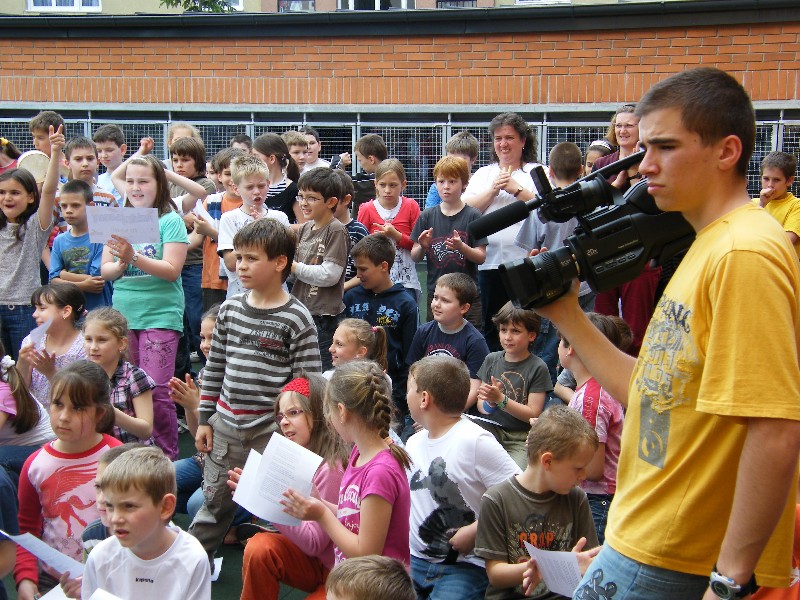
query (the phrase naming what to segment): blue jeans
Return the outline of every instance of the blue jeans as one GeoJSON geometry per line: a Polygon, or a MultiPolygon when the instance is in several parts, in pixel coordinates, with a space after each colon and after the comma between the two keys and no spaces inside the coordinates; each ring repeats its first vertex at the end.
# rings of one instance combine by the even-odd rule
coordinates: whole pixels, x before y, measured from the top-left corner
{"type": "Polygon", "coordinates": [[[491,319],[510,299],[499,273],[499,269],[491,269],[478,272],[478,279],[483,317],[483,334],[491,353],[502,349],[500,344],[498,331],[491,319]]]}
{"type": "Polygon", "coordinates": [[[587,494],[588,501],[600,546],[605,543],[605,532],[609,509],[614,496],[613,495],[587,494]]]}
{"type": "Polygon", "coordinates": [[[558,362],[558,351],[559,339],[556,327],[547,319],[542,318],[540,330],[533,344],[532,353],[542,359],[546,365],[551,379],[551,383],[555,385],[557,376],[556,369],[558,362]]]}
{"type": "Polygon", "coordinates": [[[25,462],[30,455],[40,449],[40,446],[0,446],[0,466],[7,472],[9,477],[14,485],[16,490],[20,473],[25,462]]]}
{"type": "Polygon", "coordinates": [[[709,577],[705,575],[694,575],[646,565],[623,556],[606,544],[590,566],[574,594],[573,600],[594,600],[600,598],[611,598],[623,600],[690,600],[702,598],[709,585],[709,577]]]}
{"type": "MultiPolygon", "coordinates": [[[[173,463],[176,471],[177,495],[176,512],[188,514],[192,520],[203,504],[202,481],[203,469],[195,458],[191,457],[178,460],[173,463]]],[[[241,507],[237,507],[232,526],[236,526],[249,521],[251,514],[241,507]]]]}
{"type": "Polygon", "coordinates": [[[332,359],[329,350],[332,343],[334,332],[345,315],[344,311],[337,316],[329,315],[313,315],[313,319],[317,329],[318,343],[322,365],[322,372],[332,369],[332,359]]]}
{"type": "Polygon", "coordinates": [[[33,316],[34,308],[30,305],[3,305],[0,305],[0,340],[5,350],[5,353],[10,355],[16,362],[23,339],[37,326],[33,316]]]}
{"type": "Polygon", "coordinates": [[[440,563],[436,564],[411,556],[411,575],[418,600],[483,600],[488,584],[488,580],[485,569],[468,563],[446,564],[440,563]]]}
{"type": "Polygon", "coordinates": [[[195,351],[199,353],[199,337],[200,323],[203,311],[201,282],[202,278],[202,264],[195,265],[185,265],[182,270],[181,274],[182,284],[184,292],[185,310],[185,324],[188,324],[188,331],[184,331],[184,335],[188,334],[189,352],[195,351]]]}
{"type": "MultiPolygon", "coordinates": [[[[4,469],[0,469],[0,528],[10,534],[15,535],[19,534],[19,530],[17,516],[18,512],[17,495],[16,488],[4,469]]],[[[7,592],[1,580],[0,583],[0,600],[7,600],[7,592]]],[[[13,541],[3,539],[0,544],[5,544],[14,545],[13,541]]]]}

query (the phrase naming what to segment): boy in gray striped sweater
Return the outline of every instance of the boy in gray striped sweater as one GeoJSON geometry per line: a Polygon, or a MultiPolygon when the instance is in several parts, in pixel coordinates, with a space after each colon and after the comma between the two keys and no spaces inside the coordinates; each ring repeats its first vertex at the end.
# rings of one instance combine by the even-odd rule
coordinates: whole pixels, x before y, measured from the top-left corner
{"type": "Polygon", "coordinates": [[[287,227],[272,219],[261,219],[244,226],[235,236],[233,242],[239,279],[247,291],[226,300],[221,307],[216,323],[202,383],[196,444],[198,450],[207,454],[204,464],[204,502],[189,530],[203,545],[213,566],[213,557],[232,521],[236,507],[227,484],[227,471],[243,466],[251,448],[262,452],[276,427],[273,416],[274,402],[282,387],[303,372],[321,372],[317,333],[312,316],[302,303],[281,288],[290,271],[297,244],[296,235],[287,227]]]}

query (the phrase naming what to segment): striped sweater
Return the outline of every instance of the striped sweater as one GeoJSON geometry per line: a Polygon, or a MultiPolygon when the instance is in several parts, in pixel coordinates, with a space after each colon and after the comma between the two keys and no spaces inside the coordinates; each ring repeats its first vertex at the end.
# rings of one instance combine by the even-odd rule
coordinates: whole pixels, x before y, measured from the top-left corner
{"type": "Polygon", "coordinates": [[[204,372],[199,409],[199,424],[207,425],[210,417],[216,413],[232,427],[241,429],[272,424],[274,403],[283,386],[303,371],[320,373],[321,367],[316,328],[309,311],[293,296],[282,306],[272,309],[257,309],[247,303],[248,291],[230,298],[223,303],[214,330],[211,347],[204,372]]]}

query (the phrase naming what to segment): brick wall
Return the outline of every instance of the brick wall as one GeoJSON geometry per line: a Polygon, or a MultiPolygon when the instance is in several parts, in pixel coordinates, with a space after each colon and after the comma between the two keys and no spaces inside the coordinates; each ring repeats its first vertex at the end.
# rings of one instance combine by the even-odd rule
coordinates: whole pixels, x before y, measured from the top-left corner
{"type": "Polygon", "coordinates": [[[621,102],[639,98],[653,83],[674,72],[700,65],[718,66],[735,74],[745,85],[754,100],[797,100],[800,65],[800,22],[770,25],[640,29],[615,32],[579,32],[377,37],[220,39],[0,39],[0,102],[185,103],[286,104],[288,108],[298,104],[346,105],[351,104],[523,104],[621,102]]]}

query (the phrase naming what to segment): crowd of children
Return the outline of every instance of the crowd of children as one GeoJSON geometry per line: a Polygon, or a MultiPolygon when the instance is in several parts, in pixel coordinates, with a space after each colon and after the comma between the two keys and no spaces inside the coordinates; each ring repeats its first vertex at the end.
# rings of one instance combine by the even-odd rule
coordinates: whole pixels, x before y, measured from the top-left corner
{"type": "MultiPolygon", "coordinates": [[[[169,162],[152,156],[153,141],[145,137],[130,157],[122,128],[105,124],[89,138],[65,139],[63,118],[47,110],[30,121],[35,146],[50,158],[42,185],[25,169],[14,169],[14,143],[0,138],[10,162],[0,165],[0,356],[0,495],[17,488],[18,518],[0,501],[0,526],[10,533],[31,532],[53,548],[86,564],[82,578],[52,570],[20,547],[14,559],[0,540],[0,574],[13,568],[19,599],[32,600],[59,584],[68,597],[89,598],[98,588],[122,598],[159,594],[164,598],[209,599],[216,551],[253,517],[232,500],[250,449],[262,452],[275,433],[323,457],[309,497],[289,489],[282,510],[301,521],[299,526],[277,525],[243,537],[242,599],[277,598],[282,582],[320,599],[554,598],[522,542],[547,550],[573,551],[584,573],[604,542],[608,513],[615,496],[625,409],[595,377],[568,337],[533,311],[504,303],[487,286],[500,285],[496,271],[511,246],[524,253],[560,246],[576,224],[541,223],[536,216],[493,239],[475,239],[469,226],[500,201],[527,200],[533,192],[513,177],[533,165],[535,142],[520,115],[505,113],[493,121],[495,164],[484,167],[470,185],[478,141],[465,131],[454,135],[436,166],[425,207],[405,196],[406,172],[378,135],[363,136],[353,150],[361,171],[354,180],[345,171],[351,155],[320,159],[321,140],[313,128],[251,138],[242,134],[209,160],[197,128],[178,122],[169,129],[169,162]],[[135,243],[118,234],[98,244],[89,233],[92,207],[150,208],[158,214],[158,242],[135,243]],[[178,412],[199,454],[179,458],[178,412]],[[175,510],[192,515],[188,532],[170,523],[175,510]],[[416,262],[427,262],[426,294],[422,292],[416,262]],[[195,376],[187,356],[194,350],[204,369],[195,376]],[[60,181],[61,165],[69,167],[69,181],[60,181]],[[424,295],[427,319],[419,319],[424,295]]],[[[778,220],[800,255],[800,202],[789,192],[798,163],[793,156],[776,152],[763,159],[760,204],[778,220]]],[[[585,160],[575,144],[559,143],[550,154],[549,176],[555,188],[571,184],[613,147],[602,139],[588,147],[585,160]]],[[[635,336],[622,318],[590,312],[595,295],[585,288],[580,302],[590,321],[618,350],[628,351],[635,336]]]]}

